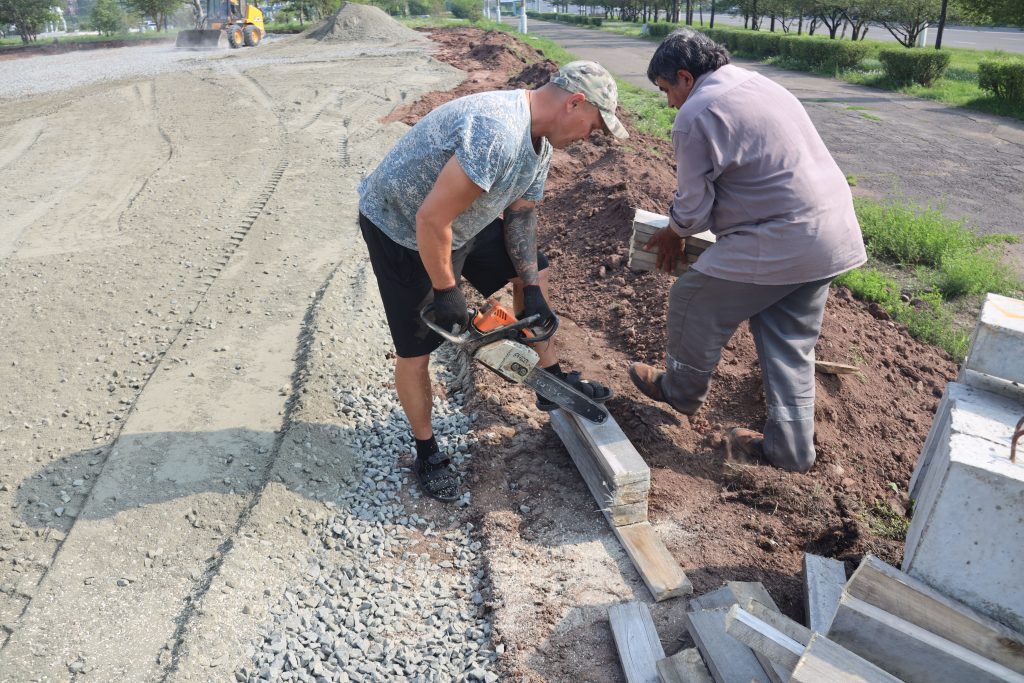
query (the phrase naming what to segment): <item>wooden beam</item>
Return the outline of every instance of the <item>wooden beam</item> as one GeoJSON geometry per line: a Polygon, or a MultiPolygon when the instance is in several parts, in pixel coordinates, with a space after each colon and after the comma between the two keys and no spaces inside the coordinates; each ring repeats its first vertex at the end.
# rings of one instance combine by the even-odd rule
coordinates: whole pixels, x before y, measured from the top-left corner
{"type": "MultiPolygon", "coordinates": [[[[792,683],[901,683],[900,679],[843,648],[818,633],[814,633],[807,648],[795,667],[791,679],[792,683]]],[[[952,680],[938,676],[932,680],[952,680]]]]}
{"type": "Polygon", "coordinates": [[[845,567],[841,561],[805,553],[803,559],[804,589],[804,604],[807,624],[813,632],[827,633],[837,606],[839,602],[846,579],[845,567]]]}
{"type": "Polygon", "coordinates": [[[959,602],[935,590],[921,581],[908,575],[869,554],[851,577],[845,589],[848,594],[881,609],[1018,672],[1024,672],[1024,636],[959,602]]]}
{"type": "Polygon", "coordinates": [[[744,603],[740,603],[743,609],[755,617],[765,622],[794,640],[806,647],[810,640],[813,633],[803,625],[787,617],[777,610],[770,608],[755,600],[748,600],[744,603]]]}
{"type": "Polygon", "coordinates": [[[828,634],[829,639],[909,683],[932,683],[936,681],[967,681],[971,683],[1024,683],[1024,675],[903,619],[854,597],[844,591],[828,634]]]}
{"type": "Polygon", "coordinates": [[[598,463],[605,455],[599,450],[595,450],[582,438],[578,424],[579,420],[561,410],[551,411],[550,418],[553,429],[562,441],[600,509],[613,527],[638,523],[647,520],[647,496],[649,488],[649,468],[647,472],[647,480],[640,479],[617,487],[615,480],[607,475],[606,471],[613,468],[609,466],[602,468],[598,463]]]}
{"type": "Polygon", "coordinates": [[[728,634],[725,629],[726,609],[715,609],[713,610],[701,610],[687,613],[687,628],[698,647],[711,674],[716,683],[768,683],[770,679],[755,657],[751,649],[728,634]]]}
{"type": "Polygon", "coordinates": [[[605,423],[597,425],[560,409],[551,412],[552,424],[561,438],[564,429],[570,429],[587,449],[609,489],[614,492],[631,486],[648,491],[650,482],[650,469],[611,415],[605,423]]]}
{"type": "Polygon", "coordinates": [[[640,574],[655,601],[661,601],[675,597],[692,594],[694,588],[682,569],[665,547],[648,521],[625,526],[613,526],[613,531],[640,574]]]}
{"type": "Polygon", "coordinates": [[[657,661],[657,669],[660,676],[661,683],[713,683],[712,677],[699,652],[696,648],[687,648],[670,657],[657,661]]]}
{"type": "Polygon", "coordinates": [[[638,602],[628,602],[609,606],[608,613],[612,632],[622,669],[628,683],[660,683],[656,663],[666,657],[648,608],[646,604],[638,602]]]}
{"type": "MultiPolygon", "coordinates": [[[[769,624],[757,618],[737,605],[732,605],[726,616],[726,632],[749,647],[756,653],[763,653],[782,680],[787,680],[804,652],[805,646],[769,624]]],[[[758,658],[763,668],[766,663],[758,658]]]]}
{"type": "Polygon", "coordinates": [[[689,610],[705,610],[723,608],[728,608],[735,604],[744,604],[749,600],[754,600],[774,610],[778,610],[777,606],[761,582],[748,582],[730,581],[720,588],[714,591],[692,599],[689,606],[689,610]]]}

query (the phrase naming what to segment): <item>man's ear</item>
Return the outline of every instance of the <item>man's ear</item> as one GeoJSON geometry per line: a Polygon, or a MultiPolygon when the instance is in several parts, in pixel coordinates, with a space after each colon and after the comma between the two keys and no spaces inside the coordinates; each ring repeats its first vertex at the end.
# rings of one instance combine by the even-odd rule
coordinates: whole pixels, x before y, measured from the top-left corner
{"type": "Polygon", "coordinates": [[[680,83],[684,85],[688,88],[692,88],[695,80],[692,75],[688,70],[684,69],[679,69],[676,74],[677,78],[677,83],[680,83]]]}
{"type": "Polygon", "coordinates": [[[567,99],[567,108],[571,109],[575,108],[585,101],[586,101],[585,95],[577,92],[578,93],[572,93],[567,99]]]}

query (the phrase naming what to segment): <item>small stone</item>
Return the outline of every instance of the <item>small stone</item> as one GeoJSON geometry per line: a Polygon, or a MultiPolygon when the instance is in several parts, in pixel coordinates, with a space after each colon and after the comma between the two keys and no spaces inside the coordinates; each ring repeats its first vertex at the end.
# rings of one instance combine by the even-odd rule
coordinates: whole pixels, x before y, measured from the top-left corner
{"type": "Polygon", "coordinates": [[[120,578],[116,581],[116,585],[119,587],[123,587],[128,586],[131,582],[126,578],[120,578]]]}
{"type": "Polygon", "coordinates": [[[518,508],[522,514],[526,514],[530,513],[531,509],[528,505],[522,505],[518,508]]]}

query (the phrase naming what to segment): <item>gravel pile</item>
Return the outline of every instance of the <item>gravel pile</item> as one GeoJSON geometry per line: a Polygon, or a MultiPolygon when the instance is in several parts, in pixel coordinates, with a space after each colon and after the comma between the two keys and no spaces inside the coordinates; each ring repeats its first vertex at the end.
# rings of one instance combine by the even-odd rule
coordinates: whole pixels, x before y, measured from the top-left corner
{"type": "Polygon", "coordinates": [[[305,33],[305,37],[319,41],[334,42],[376,42],[381,41],[390,43],[429,42],[427,37],[402,25],[379,8],[372,6],[346,3],[339,11],[305,33]]]}
{"type": "MultiPolygon", "coordinates": [[[[303,582],[291,585],[272,611],[273,618],[252,648],[251,665],[234,673],[237,682],[271,680],[367,682],[498,681],[494,668],[500,652],[490,647],[491,628],[484,605],[487,584],[472,523],[439,532],[433,522],[407,510],[402,496],[420,497],[411,471],[398,465],[398,454],[414,452],[409,426],[393,391],[384,389],[392,379],[389,366],[369,377],[370,388],[335,388],[338,418],[351,426],[345,436],[365,464],[335,506],[335,514],[311,531],[309,564],[303,582]]],[[[440,446],[459,464],[471,458],[470,418],[462,413],[463,395],[457,392],[447,401],[435,398],[435,428],[440,446]]],[[[468,493],[457,504],[469,505],[468,493]]]]}

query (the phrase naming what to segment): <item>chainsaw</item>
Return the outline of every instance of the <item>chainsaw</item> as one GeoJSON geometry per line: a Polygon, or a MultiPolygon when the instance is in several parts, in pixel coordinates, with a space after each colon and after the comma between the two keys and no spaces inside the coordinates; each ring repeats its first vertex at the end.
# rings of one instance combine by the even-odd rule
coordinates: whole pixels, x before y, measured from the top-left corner
{"type": "Polygon", "coordinates": [[[520,320],[496,300],[490,299],[479,309],[469,309],[470,324],[463,332],[455,333],[444,329],[433,320],[434,305],[430,304],[421,311],[421,318],[430,329],[509,382],[525,384],[556,405],[596,424],[603,424],[609,418],[605,409],[563,380],[539,367],[539,355],[528,344],[544,341],[551,337],[558,325],[556,317],[552,316],[551,322],[541,330],[530,327],[541,318],[536,314],[520,320]]]}

